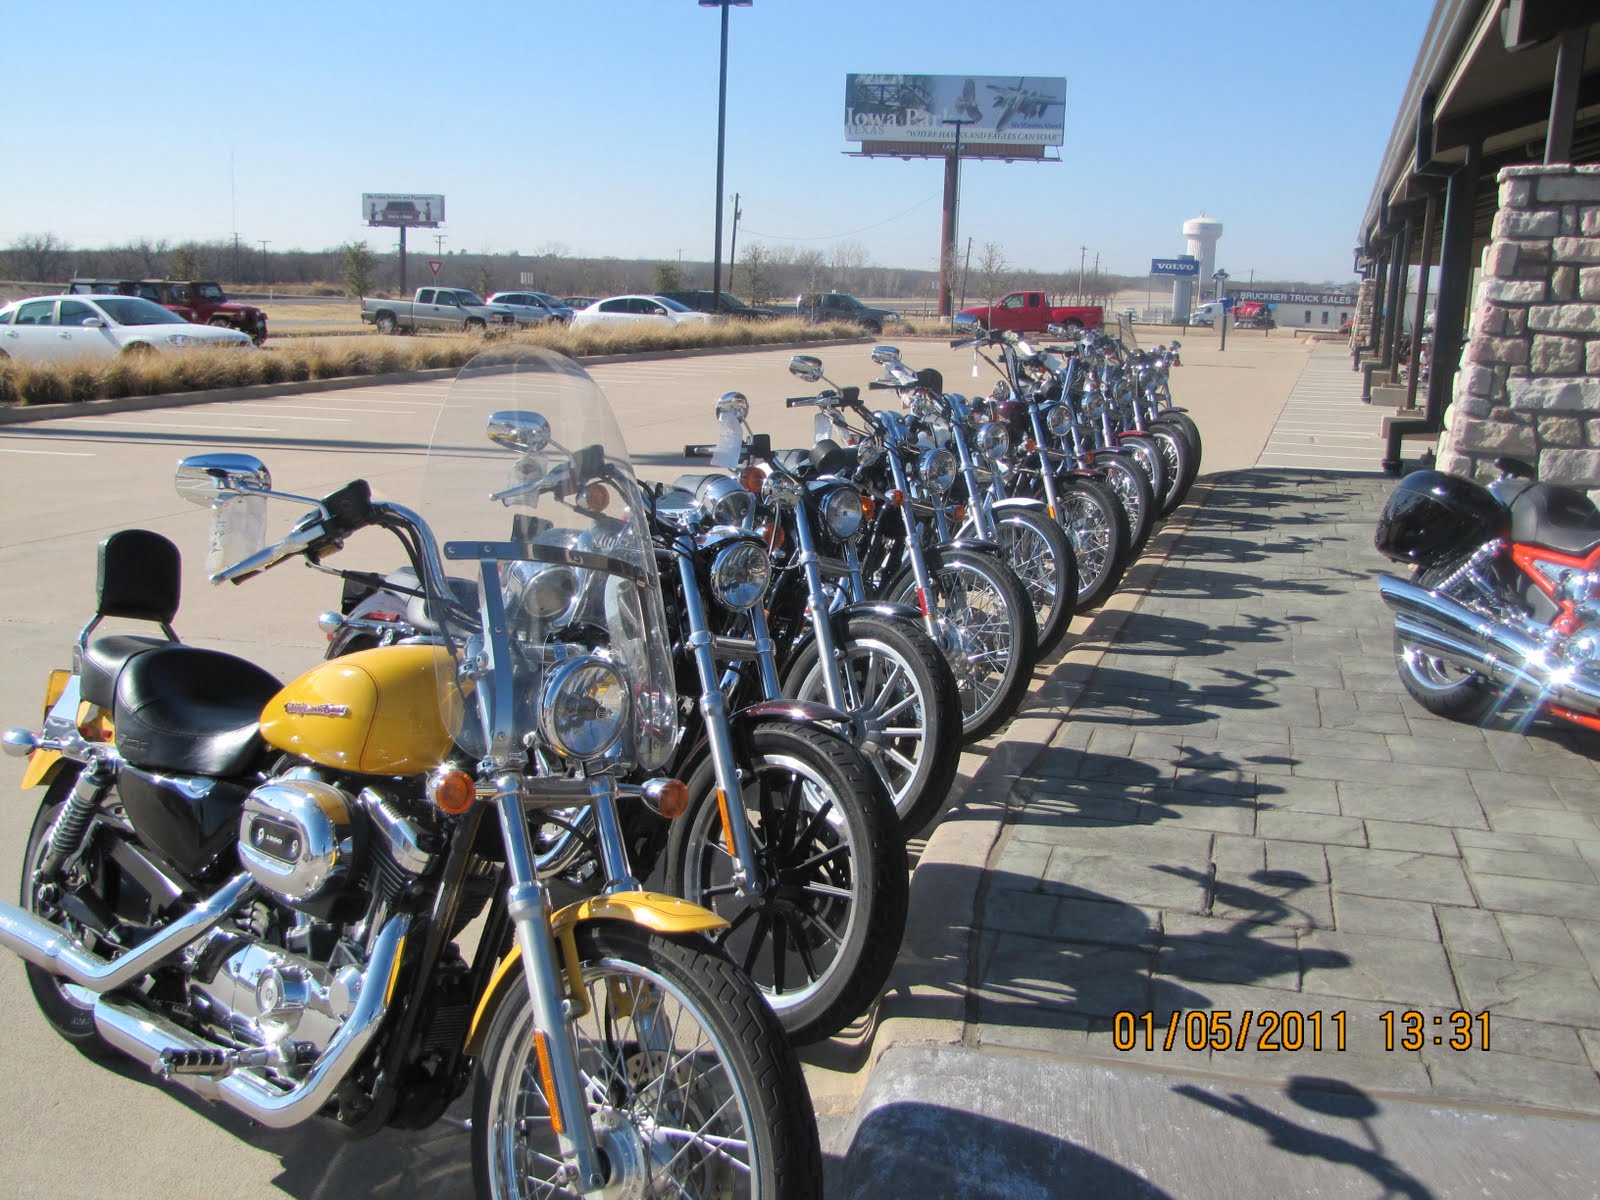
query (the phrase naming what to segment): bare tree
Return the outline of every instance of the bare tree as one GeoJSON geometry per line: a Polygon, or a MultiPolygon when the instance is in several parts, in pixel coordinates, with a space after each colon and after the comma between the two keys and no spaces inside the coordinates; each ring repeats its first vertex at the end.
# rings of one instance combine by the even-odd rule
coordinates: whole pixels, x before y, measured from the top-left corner
{"type": "Polygon", "coordinates": [[[793,262],[802,283],[802,292],[815,293],[824,290],[822,284],[828,270],[828,257],[819,249],[806,249],[795,254],[793,262]]]}
{"type": "Polygon", "coordinates": [[[168,263],[168,277],[179,280],[193,280],[201,277],[203,272],[201,256],[198,247],[191,243],[180,246],[171,253],[168,263]]]}
{"type": "Polygon", "coordinates": [[[746,245],[740,261],[744,273],[745,287],[753,304],[764,304],[772,299],[771,251],[761,243],[752,242],[746,245]]]}
{"type": "Polygon", "coordinates": [[[977,278],[986,302],[992,304],[997,297],[1008,290],[1011,270],[1002,246],[993,242],[988,242],[983,245],[977,268],[977,278]]]}
{"type": "Polygon", "coordinates": [[[64,277],[66,257],[71,248],[69,244],[50,233],[21,235],[10,247],[21,274],[28,282],[50,282],[64,277]]]}
{"type": "Polygon", "coordinates": [[[138,257],[144,278],[153,278],[159,275],[162,261],[169,253],[169,243],[167,239],[159,239],[153,242],[148,238],[142,237],[129,244],[128,249],[138,257]]]}
{"type": "Polygon", "coordinates": [[[861,283],[858,275],[870,265],[870,257],[865,246],[855,240],[845,240],[836,244],[833,249],[831,263],[835,285],[842,290],[853,292],[859,290],[861,283]]]}
{"type": "Polygon", "coordinates": [[[677,265],[670,262],[659,262],[654,266],[652,274],[652,291],[657,293],[682,290],[682,276],[677,265]]]}

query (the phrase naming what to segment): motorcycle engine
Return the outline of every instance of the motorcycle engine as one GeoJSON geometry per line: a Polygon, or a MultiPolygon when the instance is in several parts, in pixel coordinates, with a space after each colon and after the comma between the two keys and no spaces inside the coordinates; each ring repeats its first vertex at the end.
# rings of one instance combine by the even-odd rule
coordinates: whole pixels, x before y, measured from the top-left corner
{"type": "Polygon", "coordinates": [[[238,852],[242,865],[264,889],[296,908],[323,914],[360,872],[359,852],[363,847],[352,800],[344,791],[307,773],[292,772],[255,788],[246,799],[241,816],[238,852]]]}

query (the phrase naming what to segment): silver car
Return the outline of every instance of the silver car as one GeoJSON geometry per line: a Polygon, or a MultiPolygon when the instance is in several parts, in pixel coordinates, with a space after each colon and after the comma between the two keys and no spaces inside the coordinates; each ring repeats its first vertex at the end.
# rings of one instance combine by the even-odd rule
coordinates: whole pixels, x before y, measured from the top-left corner
{"type": "Polygon", "coordinates": [[[517,291],[495,293],[488,298],[487,303],[512,310],[518,326],[529,326],[543,324],[553,321],[563,323],[570,321],[574,311],[553,296],[540,292],[517,291]]]}

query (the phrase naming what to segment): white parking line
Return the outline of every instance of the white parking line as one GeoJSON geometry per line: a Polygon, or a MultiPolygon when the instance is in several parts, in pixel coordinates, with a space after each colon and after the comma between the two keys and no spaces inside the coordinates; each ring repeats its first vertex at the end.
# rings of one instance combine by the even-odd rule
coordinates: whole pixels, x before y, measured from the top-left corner
{"type": "Polygon", "coordinates": [[[73,427],[92,427],[107,426],[171,430],[180,431],[193,430],[227,432],[248,432],[252,433],[277,432],[277,427],[246,425],[242,424],[210,425],[196,423],[123,421],[107,418],[78,418],[73,420],[73,427]]]}
{"type": "Polygon", "coordinates": [[[95,457],[94,452],[74,452],[39,450],[33,450],[0,446],[0,453],[4,453],[43,456],[84,457],[95,457]]]}

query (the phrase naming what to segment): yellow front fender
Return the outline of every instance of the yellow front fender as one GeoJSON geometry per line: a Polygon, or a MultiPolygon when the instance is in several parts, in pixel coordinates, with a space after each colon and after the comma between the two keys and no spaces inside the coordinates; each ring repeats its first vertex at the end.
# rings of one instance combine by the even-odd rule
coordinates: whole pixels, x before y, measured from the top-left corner
{"type": "MultiPolygon", "coordinates": [[[[580,924],[599,920],[619,920],[636,924],[657,933],[672,934],[707,932],[727,927],[728,922],[710,910],[669,895],[638,891],[597,896],[566,906],[554,914],[550,925],[560,947],[567,984],[567,999],[573,1004],[575,1016],[588,1010],[587,994],[582,985],[575,933],[580,924]]],[[[474,1056],[480,1055],[488,1024],[486,1019],[498,1003],[501,994],[520,959],[520,946],[515,945],[497,966],[477,1006],[466,1039],[466,1052],[474,1056]]]]}

